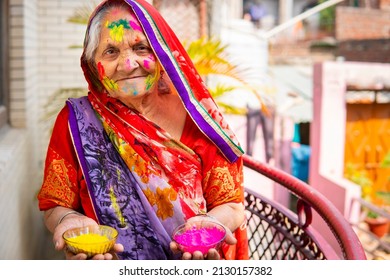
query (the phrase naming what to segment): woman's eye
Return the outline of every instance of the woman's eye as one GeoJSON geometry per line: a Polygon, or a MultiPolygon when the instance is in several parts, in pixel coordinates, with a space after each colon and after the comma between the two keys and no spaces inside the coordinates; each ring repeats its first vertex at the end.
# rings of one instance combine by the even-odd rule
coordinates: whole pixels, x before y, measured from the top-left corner
{"type": "Polygon", "coordinates": [[[115,55],[118,51],[116,49],[110,48],[106,50],[105,50],[103,54],[107,56],[111,56],[115,55]]]}
{"type": "Polygon", "coordinates": [[[151,48],[149,46],[143,45],[136,45],[135,47],[134,45],[134,49],[133,47],[134,51],[135,51],[142,54],[147,54],[151,53],[151,48]]]}

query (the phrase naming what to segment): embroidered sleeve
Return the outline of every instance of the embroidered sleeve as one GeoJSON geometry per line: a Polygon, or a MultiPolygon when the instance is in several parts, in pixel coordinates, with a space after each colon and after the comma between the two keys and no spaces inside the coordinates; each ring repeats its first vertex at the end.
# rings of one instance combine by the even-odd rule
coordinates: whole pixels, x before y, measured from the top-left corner
{"type": "Polygon", "coordinates": [[[68,115],[66,110],[62,110],[57,118],[49,145],[46,157],[43,181],[41,188],[38,195],[39,206],[40,210],[46,210],[56,206],[62,206],[75,209],[80,208],[79,181],[79,177],[80,177],[77,159],[74,153],[67,122],[67,117],[68,115]]]}
{"type": "Polygon", "coordinates": [[[50,208],[56,205],[58,205],[70,208],[79,208],[75,207],[78,203],[75,191],[77,189],[76,184],[77,173],[73,166],[70,164],[55,151],[53,149],[49,148],[47,156],[48,158],[47,162],[48,164],[45,169],[45,173],[42,186],[38,196],[40,203],[40,207],[46,208],[50,208]]]}
{"type": "Polygon", "coordinates": [[[203,180],[204,195],[207,202],[207,209],[211,209],[224,203],[231,202],[243,202],[243,187],[242,158],[238,159],[235,163],[231,163],[224,158],[218,151],[215,157],[209,159],[211,164],[210,168],[205,170],[205,176],[203,180]]]}
{"type": "Polygon", "coordinates": [[[203,188],[203,194],[206,200],[207,208],[209,210],[217,206],[227,202],[243,202],[244,198],[243,181],[243,165],[242,158],[239,158],[235,163],[230,163],[210,140],[202,134],[195,124],[191,120],[187,115],[186,126],[182,136],[181,141],[193,150],[201,158],[202,164],[202,172],[203,178],[202,182],[203,188]]]}

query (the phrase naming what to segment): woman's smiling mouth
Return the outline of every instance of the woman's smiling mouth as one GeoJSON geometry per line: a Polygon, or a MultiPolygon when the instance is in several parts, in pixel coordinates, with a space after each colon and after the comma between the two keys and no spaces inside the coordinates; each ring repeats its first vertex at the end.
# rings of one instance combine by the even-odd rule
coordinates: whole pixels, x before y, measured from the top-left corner
{"type": "Polygon", "coordinates": [[[149,75],[136,75],[138,76],[134,76],[121,78],[115,81],[117,82],[129,80],[132,80],[140,78],[145,78],[149,75]]]}

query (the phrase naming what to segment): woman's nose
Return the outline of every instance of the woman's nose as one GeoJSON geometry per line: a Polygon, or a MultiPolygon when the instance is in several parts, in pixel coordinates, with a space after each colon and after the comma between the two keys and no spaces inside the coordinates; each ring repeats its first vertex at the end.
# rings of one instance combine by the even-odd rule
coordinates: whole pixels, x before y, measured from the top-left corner
{"type": "Polygon", "coordinates": [[[121,57],[118,70],[127,71],[131,71],[139,67],[140,66],[137,60],[137,59],[136,55],[125,52],[121,57]]]}

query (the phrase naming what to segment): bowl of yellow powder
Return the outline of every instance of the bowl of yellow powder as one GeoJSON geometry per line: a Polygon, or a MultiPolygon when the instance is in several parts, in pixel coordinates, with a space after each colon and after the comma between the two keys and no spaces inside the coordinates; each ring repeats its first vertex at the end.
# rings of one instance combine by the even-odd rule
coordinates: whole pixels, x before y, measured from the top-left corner
{"type": "Polygon", "coordinates": [[[98,225],[94,226],[89,226],[78,228],[74,228],[66,231],[63,235],[66,244],[68,249],[75,254],[84,253],[86,254],[88,258],[89,258],[97,254],[104,254],[111,250],[115,243],[117,238],[118,234],[117,230],[111,227],[103,225],[98,225]]]}

